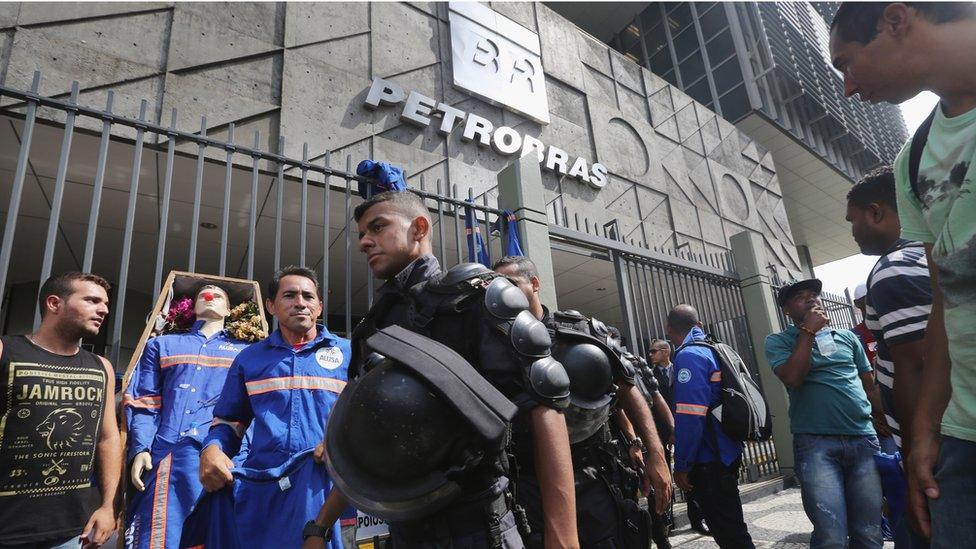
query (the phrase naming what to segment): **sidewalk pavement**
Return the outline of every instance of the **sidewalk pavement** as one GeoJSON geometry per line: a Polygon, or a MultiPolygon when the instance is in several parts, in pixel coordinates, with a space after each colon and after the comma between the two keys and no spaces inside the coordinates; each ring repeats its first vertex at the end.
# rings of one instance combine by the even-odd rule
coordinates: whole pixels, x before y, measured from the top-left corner
{"type": "MultiPolygon", "coordinates": [[[[750,533],[757,548],[797,548],[808,547],[812,525],[804,513],[798,488],[793,487],[743,504],[743,508],[745,519],[749,526],[750,533]]],[[[692,530],[687,525],[681,529],[673,531],[671,539],[672,546],[684,549],[712,548],[717,547],[712,538],[703,536],[692,530]]],[[[889,549],[894,547],[893,543],[887,541],[884,548],[889,549]]]]}

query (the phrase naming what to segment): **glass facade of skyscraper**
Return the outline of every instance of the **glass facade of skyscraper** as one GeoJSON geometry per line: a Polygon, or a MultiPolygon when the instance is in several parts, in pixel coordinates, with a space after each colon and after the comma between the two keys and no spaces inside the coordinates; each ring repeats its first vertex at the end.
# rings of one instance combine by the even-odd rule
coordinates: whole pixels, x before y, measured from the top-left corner
{"type": "Polygon", "coordinates": [[[728,120],[738,121],[756,112],[790,134],[848,178],[855,180],[872,168],[892,161],[908,136],[898,106],[865,103],[845,98],[842,77],[830,66],[828,46],[830,9],[808,2],[654,2],[609,41],[614,48],[664,78],[728,120]]]}

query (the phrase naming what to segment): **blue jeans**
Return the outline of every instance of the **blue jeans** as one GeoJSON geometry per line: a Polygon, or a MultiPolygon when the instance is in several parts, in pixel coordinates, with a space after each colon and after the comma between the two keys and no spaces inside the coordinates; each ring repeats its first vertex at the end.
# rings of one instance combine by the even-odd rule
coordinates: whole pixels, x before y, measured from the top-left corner
{"type": "Polygon", "coordinates": [[[976,463],[976,442],[968,441],[947,436],[942,436],[939,456],[934,473],[940,492],[940,497],[929,502],[932,524],[931,547],[935,549],[971,547],[976,539],[976,463]]]}
{"type": "Polygon", "coordinates": [[[880,526],[882,507],[882,493],[880,479],[873,456],[880,448],[877,436],[837,436],[794,434],[794,446],[796,473],[801,485],[801,494],[804,510],[814,528],[811,539],[811,548],[845,548],[849,546],[853,548],[880,548],[883,544],[880,526]]]}

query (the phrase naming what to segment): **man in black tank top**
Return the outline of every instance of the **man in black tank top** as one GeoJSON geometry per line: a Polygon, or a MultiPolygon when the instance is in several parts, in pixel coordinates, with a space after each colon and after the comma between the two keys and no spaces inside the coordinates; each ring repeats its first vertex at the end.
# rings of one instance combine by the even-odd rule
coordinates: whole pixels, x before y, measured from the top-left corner
{"type": "Polygon", "coordinates": [[[120,437],[115,415],[114,370],[106,359],[81,349],[82,338],[96,335],[108,313],[108,282],[95,275],[73,272],[49,278],[41,287],[39,302],[42,319],[40,329],[29,335],[0,337],[0,548],[46,548],[79,547],[79,538],[98,545],[105,542],[115,528],[114,501],[121,474],[122,460],[120,437]],[[92,482],[97,477],[99,491],[92,482]]]}

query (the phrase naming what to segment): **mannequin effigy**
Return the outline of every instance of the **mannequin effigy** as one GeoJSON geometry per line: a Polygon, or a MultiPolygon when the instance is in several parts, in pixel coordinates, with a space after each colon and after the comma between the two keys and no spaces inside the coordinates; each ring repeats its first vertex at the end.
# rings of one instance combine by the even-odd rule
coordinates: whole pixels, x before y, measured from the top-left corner
{"type": "Polygon", "coordinates": [[[129,435],[128,454],[132,487],[125,536],[126,547],[139,548],[166,544],[176,546],[179,542],[183,520],[202,491],[197,474],[201,444],[209,429],[215,404],[230,366],[237,354],[249,344],[236,338],[223,328],[231,310],[228,293],[218,285],[205,285],[196,292],[193,303],[195,321],[187,332],[160,335],[148,341],[133,375],[124,400],[129,435]]]}

